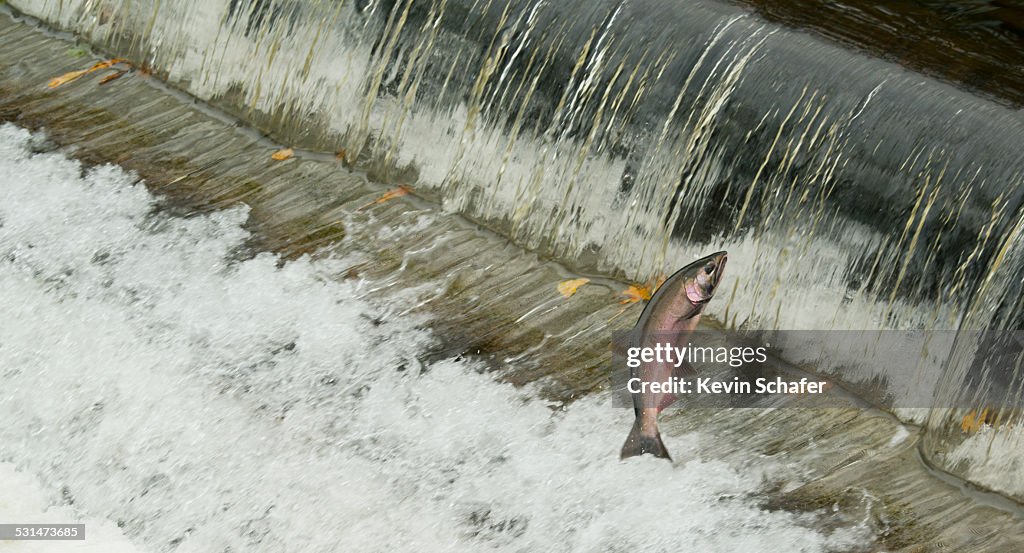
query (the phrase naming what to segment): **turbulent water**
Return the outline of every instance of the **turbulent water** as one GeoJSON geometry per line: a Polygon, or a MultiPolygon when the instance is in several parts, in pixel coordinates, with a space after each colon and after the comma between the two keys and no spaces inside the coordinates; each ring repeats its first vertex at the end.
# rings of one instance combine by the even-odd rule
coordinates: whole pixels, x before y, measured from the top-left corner
{"type": "Polygon", "coordinates": [[[0,521],[30,521],[37,524],[66,524],[70,521],[77,521],[86,525],[88,532],[87,541],[4,541],[0,546],[0,550],[21,553],[55,553],[76,552],[135,553],[140,552],[112,521],[95,517],[84,516],[72,506],[54,503],[33,475],[16,470],[13,464],[0,462],[0,481],[3,485],[3,494],[0,498],[0,521]]]}
{"type": "MultiPolygon", "coordinates": [[[[1024,137],[1022,112],[964,89],[965,74],[946,81],[910,70],[922,64],[900,65],[771,21],[736,3],[713,0],[586,1],[508,0],[391,0],[342,2],[277,0],[122,2],[83,0],[12,0],[8,4],[120,57],[291,145],[334,154],[380,181],[413,185],[417,192],[493,228],[520,244],[580,269],[644,280],[671,272],[700,253],[728,249],[731,268],[708,315],[739,329],[1018,329],[1024,322],[1024,165],[1018,151],[1024,137]]],[[[1021,451],[1017,447],[1022,412],[1012,406],[977,405],[995,412],[996,428],[971,439],[961,428],[969,409],[935,409],[912,416],[927,427],[922,451],[930,463],[1024,501],[1021,451]]],[[[968,339],[928,377],[938,407],[968,405],[992,390],[1024,387],[1024,370],[999,375],[974,362],[968,339]]],[[[908,381],[874,351],[858,356],[870,370],[831,374],[859,385],[908,381]]],[[[933,34],[927,24],[897,9],[884,19],[933,34]]],[[[288,350],[263,357],[277,363],[288,350]]],[[[1002,61],[1002,50],[984,55],[1002,61]]]]}
{"type": "MultiPolygon", "coordinates": [[[[9,125],[0,127],[0,293],[7,313],[0,325],[0,476],[5,484],[0,517],[86,523],[91,545],[105,551],[136,551],[477,551],[484,547],[502,551],[849,551],[870,539],[855,520],[825,533],[817,521],[825,514],[762,510],[758,498],[764,474],[800,476],[793,468],[755,458],[702,459],[700,433],[669,439],[668,447],[679,454],[675,466],[649,457],[620,462],[617,455],[632,415],[599,394],[558,411],[527,389],[497,383],[473,361],[445,360],[424,366],[417,358],[432,342],[429,319],[407,314],[421,289],[379,304],[363,299],[364,281],[339,278],[355,259],[326,257],[285,262],[271,254],[248,251],[245,207],[194,216],[173,215],[133,176],[114,166],[86,168],[49,147],[43,137],[9,125]]],[[[74,550],[75,543],[48,542],[46,551],[74,550]]],[[[41,550],[9,541],[4,550],[41,550]]]]}

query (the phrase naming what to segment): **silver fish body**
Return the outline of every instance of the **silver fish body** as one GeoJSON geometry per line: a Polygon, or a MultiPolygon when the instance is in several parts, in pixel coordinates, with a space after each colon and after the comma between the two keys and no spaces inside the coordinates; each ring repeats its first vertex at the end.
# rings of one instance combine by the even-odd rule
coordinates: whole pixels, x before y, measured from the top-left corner
{"type": "MultiPolygon", "coordinates": [[[[630,347],[655,347],[659,343],[672,343],[678,347],[685,343],[686,336],[697,327],[704,307],[711,299],[721,279],[728,255],[723,251],[702,258],[682,268],[667,279],[656,291],[641,314],[630,336],[630,347]]],[[[636,420],[621,452],[621,459],[649,453],[657,457],[670,458],[661,438],[657,423],[658,414],[678,398],[670,392],[653,393],[647,390],[632,394],[636,420]]],[[[639,367],[630,369],[630,379],[639,378],[642,383],[667,382],[673,377],[679,378],[692,376],[694,370],[686,363],[678,364],[666,360],[640,363],[639,367]]]]}

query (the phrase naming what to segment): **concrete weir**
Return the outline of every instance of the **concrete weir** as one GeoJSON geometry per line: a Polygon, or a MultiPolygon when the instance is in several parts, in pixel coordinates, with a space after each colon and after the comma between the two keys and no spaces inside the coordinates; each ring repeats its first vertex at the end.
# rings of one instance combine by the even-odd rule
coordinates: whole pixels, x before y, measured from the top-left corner
{"type": "MultiPolygon", "coordinates": [[[[100,58],[70,55],[71,42],[5,12],[0,17],[0,120],[35,130],[43,128],[53,142],[87,164],[114,163],[138,173],[150,189],[164,198],[159,208],[183,213],[208,212],[245,202],[251,210],[249,224],[254,237],[243,256],[271,250],[286,258],[344,252],[365,260],[337,278],[360,279],[368,299],[399,293],[414,296],[415,311],[429,314],[433,332],[440,338],[433,357],[472,356],[486,359],[497,377],[518,385],[533,384],[557,406],[587,394],[607,394],[610,333],[629,326],[639,314],[640,304],[621,306],[618,293],[627,284],[598,276],[567,300],[555,288],[560,281],[579,277],[554,261],[540,257],[413,194],[375,203],[394,183],[375,183],[331,156],[301,152],[288,161],[273,161],[270,154],[283,146],[137,70],[99,87],[95,74],[51,90],[45,84],[53,77],[88,67],[100,58]]],[[[848,408],[675,410],[663,414],[663,431],[669,439],[698,429],[717,438],[697,452],[677,452],[683,458],[695,455],[736,463],[738,451],[785,462],[792,472],[765,477],[763,500],[764,510],[834,511],[848,522],[861,522],[871,529],[876,542],[856,550],[1009,552],[1024,549],[1024,524],[1018,504],[931,472],[918,456],[919,431],[882,412],[852,406],[848,408]]],[[[628,430],[633,413],[622,410],[622,435],[628,430]]]]}

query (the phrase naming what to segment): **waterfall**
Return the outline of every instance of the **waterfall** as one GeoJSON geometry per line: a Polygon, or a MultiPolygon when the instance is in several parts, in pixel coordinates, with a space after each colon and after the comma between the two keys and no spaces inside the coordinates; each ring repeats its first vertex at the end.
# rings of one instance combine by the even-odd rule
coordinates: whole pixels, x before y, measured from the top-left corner
{"type": "MultiPolygon", "coordinates": [[[[714,1],[376,0],[309,2],[282,0],[157,1],[15,0],[12,6],[145,67],[167,82],[238,116],[289,145],[334,153],[379,180],[405,184],[509,238],[577,268],[646,282],[709,251],[730,250],[730,272],[708,314],[731,328],[947,330],[1020,327],[1019,289],[1024,265],[1018,251],[1022,221],[1024,114],[943,82],[762,19],[740,7],[714,1]]],[[[966,435],[960,430],[964,409],[937,408],[927,415],[930,462],[998,490],[1024,498],[1024,478],[1010,477],[1022,455],[1013,445],[1019,423],[1019,410],[1004,411],[985,433],[966,435]]],[[[943,406],[960,405],[980,387],[1011,386],[975,367],[961,339],[937,384],[943,406]]]]}

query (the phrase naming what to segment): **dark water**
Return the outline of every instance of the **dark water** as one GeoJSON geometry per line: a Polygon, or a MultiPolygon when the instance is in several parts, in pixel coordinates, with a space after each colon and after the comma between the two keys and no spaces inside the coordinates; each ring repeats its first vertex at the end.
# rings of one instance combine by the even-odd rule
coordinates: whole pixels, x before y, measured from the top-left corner
{"type": "Polygon", "coordinates": [[[851,0],[830,1],[812,0],[739,0],[741,4],[751,6],[766,19],[801,28],[810,29],[831,39],[860,48],[888,60],[946,79],[1017,108],[1024,102],[1024,3],[1014,0],[921,0],[873,1],[851,0]]]}

